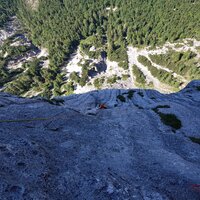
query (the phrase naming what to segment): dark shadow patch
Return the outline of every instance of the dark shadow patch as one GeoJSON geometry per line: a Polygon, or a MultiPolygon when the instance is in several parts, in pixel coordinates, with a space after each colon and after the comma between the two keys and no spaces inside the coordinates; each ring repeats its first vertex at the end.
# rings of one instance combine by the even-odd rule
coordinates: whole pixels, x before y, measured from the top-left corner
{"type": "Polygon", "coordinates": [[[200,138],[190,137],[189,137],[192,142],[195,143],[196,143],[200,145],[200,138]]]}
{"type": "Polygon", "coordinates": [[[122,95],[118,95],[117,98],[118,99],[122,102],[126,102],[126,98],[122,95]]]}
{"type": "Polygon", "coordinates": [[[166,114],[159,111],[159,108],[170,108],[170,106],[166,105],[161,105],[157,106],[158,107],[152,109],[154,112],[158,114],[160,118],[163,123],[164,124],[171,127],[175,130],[177,130],[181,128],[182,127],[182,123],[181,122],[177,117],[176,115],[172,114],[166,114]]]}

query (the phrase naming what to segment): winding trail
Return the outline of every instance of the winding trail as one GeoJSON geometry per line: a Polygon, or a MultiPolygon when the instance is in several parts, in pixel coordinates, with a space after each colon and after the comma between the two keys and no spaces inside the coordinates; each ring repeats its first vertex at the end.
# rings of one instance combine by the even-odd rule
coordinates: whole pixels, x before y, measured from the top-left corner
{"type": "Polygon", "coordinates": [[[146,77],[147,83],[148,85],[151,81],[153,84],[155,89],[161,91],[165,93],[169,93],[171,91],[171,87],[168,86],[162,83],[156,78],[154,77],[148,69],[148,68],[141,64],[138,60],[138,56],[140,55],[137,48],[129,47],[128,46],[128,51],[129,65],[130,66],[136,65],[143,73],[146,77]]]}
{"type": "Polygon", "coordinates": [[[160,82],[157,78],[153,76],[146,66],[142,65],[138,60],[138,56],[144,56],[149,59],[153,66],[157,68],[157,69],[161,69],[167,72],[172,73],[173,76],[178,78],[187,85],[188,81],[182,76],[165,67],[152,62],[149,55],[164,54],[165,54],[171,49],[178,52],[184,51],[192,51],[197,54],[196,58],[199,62],[200,64],[200,52],[196,49],[200,47],[200,41],[198,41],[194,39],[184,39],[183,42],[175,43],[171,43],[167,42],[164,46],[160,47],[156,47],[156,49],[151,50],[150,47],[145,47],[147,48],[141,49],[135,48],[131,46],[128,47],[128,51],[127,51],[129,63],[129,68],[133,83],[134,81],[133,75],[131,69],[134,64],[141,70],[146,77],[147,81],[147,83],[152,82],[155,88],[156,89],[163,92],[169,92],[173,89],[171,87],[165,84],[160,82]],[[193,42],[193,46],[189,46],[189,42],[193,42]],[[176,45],[182,46],[180,47],[176,47],[176,45]]]}

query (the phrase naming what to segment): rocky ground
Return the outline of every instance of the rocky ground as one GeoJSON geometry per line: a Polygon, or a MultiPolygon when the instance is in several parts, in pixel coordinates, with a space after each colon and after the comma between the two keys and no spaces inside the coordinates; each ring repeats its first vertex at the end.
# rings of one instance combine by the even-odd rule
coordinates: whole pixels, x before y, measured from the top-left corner
{"type": "Polygon", "coordinates": [[[49,101],[41,99],[25,99],[0,92],[0,200],[6,200],[44,200],[64,200],[68,199],[87,200],[121,199],[152,200],[170,199],[179,200],[200,200],[200,138],[200,81],[193,81],[182,92],[166,95],[153,90],[109,90],[95,91],[79,95],[73,95],[49,101]]]}
{"type": "MultiPolygon", "coordinates": [[[[70,82],[70,73],[75,72],[81,76],[82,71],[81,64],[83,64],[87,61],[90,61],[90,66],[96,66],[100,64],[98,63],[104,62],[106,67],[106,71],[97,72],[96,70],[96,75],[94,77],[90,76],[88,81],[86,85],[82,87],[78,84],[75,87],[74,93],[76,94],[88,92],[97,89],[95,87],[94,80],[99,79],[104,80],[100,88],[105,89],[109,88],[112,89],[126,89],[135,87],[138,87],[138,84],[135,78],[135,74],[133,74],[132,69],[133,65],[136,65],[137,69],[138,67],[144,75],[146,79],[146,84],[142,86],[148,88],[153,88],[159,91],[164,93],[168,93],[179,90],[186,86],[190,81],[190,80],[183,76],[182,76],[163,66],[161,66],[155,63],[150,59],[150,55],[157,55],[166,54],[173,50],[175,52],[183,52],[190,51],[196,54],[196,65],[199,70],[200,58],[200,54],[198,50],[200,46],[200,41],[193,39],[188,38],[183,40],[176,43],[172,43],[168,42],[162,46],[158,46],[153,49],[151,47],[139,48],[131,46],[127,47],[127,51],[129,68],[125,70],[118,65],[120,64],[114,61],[112,62],[107,58],[102,58],[96,59],[90,58],[82,52],[81,53],[80,48],[72,55],[68,63],[62,67],[63,72],[70,82]],[[174,78],[175,76],[182,83],[179,88],[174,88],[168,84],[164,83],[156,77],[152,75],[148,68],[138,61],[138,56],[144,56],[150,60],[152,64],[155,68],[160,69],[172,74],[174,78]],[[114,83],[108,83],[108,79],[115,76],[119,78],[114,83]],[[128,77],[125,80],[123,77],[124,75],[128,77]]],[[[96,47],[92,48],[94,52],[96,47]]],[[[142,87],[141,84],[139,87],[142,87]]]]}

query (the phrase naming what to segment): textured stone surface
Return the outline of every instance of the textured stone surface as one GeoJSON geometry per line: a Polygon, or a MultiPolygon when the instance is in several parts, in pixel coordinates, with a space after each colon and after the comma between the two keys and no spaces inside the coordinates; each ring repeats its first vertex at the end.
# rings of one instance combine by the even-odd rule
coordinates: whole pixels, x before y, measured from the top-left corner
{"type": "Polygon", "coordinates": [[[75,199],[79,200],[114,199],[159,200],[163,199],[192,200],[200,199],[200,192],[191,185],[200,183],[200,145],[191,141],[189,137],[200,138],[200,81],[193,81],[181,92],[174,94],[164,95],[152,90],[133,90],[133,96],[128,98],[130,91],[122,90],[110,90],[96,91],[81,95],[75,95],[61,98],[65,102],[57,101],[58,106],[40,99],[23,99],[0,92],[0,200],[7,200],[44,200],[58,200],[75,199]],[[176,131],[169,126],[164,125],[159,116],[152,109],[161,105],[165,108],[159,108],[159,112],[175,114],[182,123],[182,127],[176,131]],[[98,109],[99,104],[105,104],[108,109],[98,109]],[[119,101],[118,95],[124,96],[125,102],[119,101]]]}

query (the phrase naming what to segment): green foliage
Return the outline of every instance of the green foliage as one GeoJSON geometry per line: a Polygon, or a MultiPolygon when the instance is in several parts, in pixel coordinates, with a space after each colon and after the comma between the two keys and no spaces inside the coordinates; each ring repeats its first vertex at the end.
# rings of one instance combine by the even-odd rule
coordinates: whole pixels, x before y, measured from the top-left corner
{"type": "Polygon", "coordinates": [[[122,80],[125,81],[129,78],[130,78],[130,75],[128,74],[122,74],[122,80]]]}
{"type": "Polygon", "coordinates": [[[118,96],[122,96],[125,97],[122,95],[126,95],[128,99],[132,99],[135,92],[134,90],[129,90],[128,92],[122,93],[123,94],[118,96]]]}
{"type": "Polygon", "coordinates": [[[128,96],[126,96],[130,99],[132,99],[133,95],[134,95],[135,91],[131,90],[129,91],[128,92],[128,96]]]}
{"type": "Polygon", "coordinates": [[[64,93],[65,95],[69,95],[73,94],[74,90],[74,87],[73,82],[67,82],[69,83],[65,84],[63,88],[64,88],[64,93]]]}
{"type": "Polygon", "coordinates": [[[126,102],[126,98],[122,95],[118,95],[117,98],[122,102],[126,102]]]}
{"type": "Polygon", "coordinates": [[[180,129],[182,127],[182,123],[181,122],[177,117],[177,116],[173,114],[169,114],[163,113],[159,111],[159,108],[169,108],[169,106],[167,105],[162,106],[161,104],[161,106],[158,106],[152,110],[157,113],[159,116],[162,122],[166,125],[171,127],[176,130],[180,129]]]}
{"type": "Polygon", "coordinates": [[[99,58],[101,54],[101,50],[103,45],[101,38],[98,37],[94,35],[92,36],[91,36],[80,42],[80,48],[82,52],[83,52],[91,58],[93,58],[98,59],[99,58]],[[91,51],[92,46],[93,47],[96,49],[93,51],[91,51]]]}
{"type": "Polygon", "coordinates": [[[138,94],[139,96],[144,97],[144,96],[143,92],[139,91],[138,94]]]}
{"type": "Polygon", "coordinates": [[[12,41],[8,40],[4,43],[3,47],[1,47],[1,49],[3,53],[7,53],[8,55],[6,59],[7,59],[7,60],[11,58],[14,59],[20,56],[26,55],[24,54],[31,50],[31,47],[27,46],[10,46],[11,42],[12,41]]]}
{"type": "Polygon", "coordinates": [[[135,65],[133,65],[132,70],[133,74],[135,77],[136,82],[142,85],[145,85],[146,81],[146,78],[142,71],[135,65]]]}
{"type": "Polygon", "coordinates": [[[116,75],[114,75],[112,76],[107,78],[107,83],[109,84],[113,84],[117,82],[117,80],[119,80],[121,78],[116,75]]]}
{"type": "Polygon", "coordinates": [[[5,62],[2,58],[0,61],[0,86],[3,86],[3,84],[9,81],[10,77],[9,73],[5,66],[5,62]]]}
{"type": "Polygon", "coordinates": [[[30,90],[30,88],[37,88],[37,90],[41,91],[43,90],[43,86],[42,85],[45,81],[44,77],[42,77],[40,62],[38,59],[33,60],[35,61],[29,62],[24,64],[23,67],[24,68],[26,69],[24,73],[22,73],[14,80],[7,84],[7,87],[5,88],[5,92],[7,92],[18,95],[22,95],[26,92],[30,90]]]}
{"type": "Polygon", "coordinates": [[[119,67],[121,67],[126,70],[127,68],[128,70],[128,57],[126,48],[124,43],[122,41],[122,44],[116,45],[112,44],[108,45],[108,56],[109,60],[118,62],[119,63],[119,67]]]}
{"type": "Polygon", "coordinates": [[[87,82],[89,77],[88,76],[88,67],[86,63],[83,67],[82,65],[82,73],[80,78],[79,81],[80,86],[82,86],[82,87],[86,85],[87,82]]]}
{"type": "Polygon", "coordinates": [[[165,114],[160,112],[158,113],[161,119],[161,120],[165,125],[170,126],[175,129],[176,129],[176,130],[181,128],[182,126],[181,121],[175,116],[177,115],[171,114],[165,114]]]}
{"type": "Polygon", "coordinates": [[[198,63],[196,59],[196,55],[194,52],[190,51],[183,52],[169,51],[168,53],[164,54],[160,54],[150,55],[150,57],[153,62],[165,67],[189,79],[189,80],[196,79],[200,79],[200,68],[198,67],[198,63]]]}
{"type": "Polygon", "coordinates": [[[129,68],[127,59],[126,61],[123,61],[119,62],[119,67],[124,68],[122,69],[127,70],[129,68]]]}
{"type": "Polygon", "coordinates": [[[100,89],[101,89],[101,88],[105,81],[105,78],[103,77],[101,78],[96,78],[93,83],[95,87],[95,88],[100,89]]]}
{"type": "Polygon", "coordinates": [[[180,83],[177,78],[175,78],[172,74],[172,73],[166,71],[161,69],[158,69],[152,65],[150,61],[147,57],[143,56],[139,56],[138,59],[138,61],[144,65],[144,66],[148,67],[149,70],[153,76],[158,78],[161,82],[165,83],[174,87],[177,88],[180,86],[180,83]]]}
{"type": "Polygon", "coordinates": [[[16,3],[12,0],[1,0],[0,3],[0,27],[1,27],[8,21],[9,17],[13,15],[15,8],[14,3],[16,3]]]}
{"type": "MultiPolygon", "coordinates": [[[[33,81],[33,77],[26,74],[18,77],[17,83],[17,87],[21,88],[19,94],[25,92],[27,85],[38,89],[42,89],[44,96],[58,95],[62,94],[61,89],[61,68],[67,61],[70,55],[77,47],[80,44],[82,51],[93,58],[98,58],[104,52],[111,61],[117,61],[122,68],[128,69],[127,45],[132,45],[141,47],[147,45],[155,46],[163,44],[167,41],[175,41],[184,38],[193,38],[200,39],[200,33],[198,24],[200,24],[200,2],[196,0],[191,1],[179,0],[181,1],[173,0],[169,1],[163,0],[153,0],[141,2],[140,0],[127,0],[126,2],[119,0],[101,0],[97,1],[91,0],[86,1],[84,0],[77,1],[71,0],[40,0],[40,4],[38,10],[32,10],[26,5],[26,1],[22,0],[1,0],[0,5],[0,27],[14,14],[15,9],[20,20],[29,37],[35,45],[48,48],[49,53],[50,65],[48,69],[40,69],[40,75],[36,75],[36,79],[42,76],[42,81],[33,81]],[[116,11],[106,10],[107,7],[117,7],[116,11]],[[24,86],[18,85],[21,79],[27,83],[24,86]],[[95,46],[96,51],[90,51],[91,46],[95,46]]],[[[180,58],[178,54],[174,59],[178,63],[178,69],[180,74],[185,74],[191,79],[200,77],[199,68],[195,67],[194,59],[193,55],[189,54],[180,58]]],[[[179,83],[171,74],[162,70],[158,70],[154,67],[150,65],[148,67],[155,76],[165,83],[178,87],[179,83]]],[[[15,72],[8,72],[6,69],[7,59],[0,66],[0,85],[4,85],[20,73],[15,72]]],[[[10,57],[15,58],[30,50],[25,47],[7,47],[3,50],[9,51],[10,57]]],[[[84,67],[82,74],[75,78],[82,87],[88,82],[88,67],[84,67]]],[[[146,82],[142,73],[136,67],[133,73],[136,77],[136,81],[142,84],[146,82]]],[[[167,68],[174,68],[172,62],[167,68]]],[[[117,80],[112,79],[112,83],[117,80]]],[[[15,90],[10,88],[13,92],[15,90]]]]}
{"type": "Polygon", "coordinates": [[[23,70],[23,69],[10,70],[7,68],[9,61],[14,61],[23,56],[29,51],[30,51],[30,47],[26,46],[20,46],[14,47],[16,46],[11,46],[9,45],[13,42],[13,38],[8,38],[0,48],[1,53],[0,56],[0,86],[5,86],[3,85],[11,81],[19,75],[23,70]],[[6,58],[5,58],[2,56],[6,53],[7,54],[6,58]]]}
{"type": "Polygon", "coordinates": [[[79,83],[80,79],[80,78],[77,72],[72,72],[70,75],[70,79],[76,83],[79,83]]]}
{"type": "Polygon", "coordinates": [[[173,0],[169,2],[164,0],[156,0],[146,1],[142,3],[138,0],[134,1],[129,0],[125,2],[118,0],[111,1],[107,0],[91,1],[93,0],[86,1],[82,0],[80,1],[66,0],[62,1],[58,0],[40,0],[40,5],[38,11],[30,11],[22,0],[17,0],[18,4],[19,15],[21,20],[29,32],[32,40],[36,45],[47,47],[49,50],[51,59],[54,64],[58,65],[62,64],[63,60],[67,59],[74,48],[83,38],[87,40],[81,43],[82,47],[86,50],[93,45],[97,48],[107,41],[108,45],[107,50],[109,59],[120,62],[127,60],[126,49],[127,44],[140,46],[147,45],[153,45],[162,44],[167,41],[175,41],[179,39],[191,37],[200,38],[199,26],[195,25],[200,23],[200,2],[186,1],[183,0],[179,1],[173,0]],[[105,9],[116,5],[117,9],[114,13],[105,9]]]}

